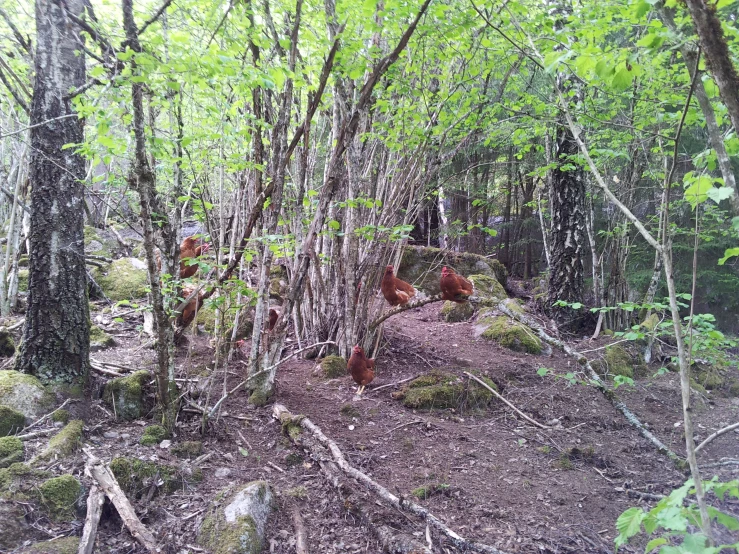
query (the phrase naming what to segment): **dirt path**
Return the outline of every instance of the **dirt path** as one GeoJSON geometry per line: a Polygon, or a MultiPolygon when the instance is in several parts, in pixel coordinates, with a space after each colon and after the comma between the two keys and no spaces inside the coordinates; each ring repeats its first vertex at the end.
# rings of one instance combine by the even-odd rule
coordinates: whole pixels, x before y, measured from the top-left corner
{"type": "MultiPolygon", "coordinates": [[[[361,400],[354,399],[355,387],[349,376],[328,381],[315,372],[315,361],[292,360],[279,369],[277,400],[295,414],[305,414],[337,443],[352,464],[402,498],[424,487],[430,492],[427,498],[412,497],[460,534],[512,553],[614,552],[615,518],[631,505],[649,505],[629,494],[628,489],[664,495],[686,478],[630,426],[596,389],[551,376],[540,377],[536,369],[546,367],[561,375],[575,371],[571,361],[559,352],[538,356],[516,354],[476,336],[473,323],[446,324],[438,319],[440,304],[432,304],[387,320],[376,378],[361,400]],[[377,387],[428,372],[432,367],[458,373],[468,369],[478,369],[497,383],[501,393],[527,414],[544,423],[558,419],[564,429],[543,431],[517,419],[497,401],[484,413],[456,413],[451,409],[413,412],[392,397],[394,386],[375,391],[377,387]]],[[[229,398],[221,415],[204,438],[199,432],[200,420],[196,414],[183,412],[175,441],[200,440],[213,455],[202,465],[204,480],[193,487],[137,504],[146,524],[167,544],[168,552],[197,552],[195,533],[208,501],[227,485],[267,478],[276,492],[278,507],[268,531],[267,552],[295,553],[290,507],[298,506],[305,520],[311,553],[379,553],[376,541],[344,508],[344,500],[327,483],[317,464],[282,435],[269,406],[257,410],[247,405],[245,393],[229,398]]],[[[619,389],[619,394],[666,444],[681,454],[680,407],[676,374],[640,381],[631,390],[619,389]]],[[[144,422],[115,424],[100,410],[92,410],[89,441],[103,458],[124,455],[183,466],[168,450],[138,445],[144,422]]],[[[726,422],[739,420],[737,399],[696,399],[697,428],[706,436],[726,422]]],[[[120,347],[98,353],[95,357],[138,367],[154,368],[151,349],[138,349],[139,339],[120,340],[120,347]]],[[[213,363],[207,337],[194,337],[190,356],[184,346],[177,351],[181,373],[196,376],[213,363]]],[[[425,525],[376,504],[368,492],[361,492],[389,527],[410,531],[425,543],[425,525]]],[[[117,521],[109,518],[100,537],[108,552],[132,552],[138,549],[117,521]]],[[[736,434],[716,441],[701,456],[702,463],[737,454],[736,434]]],[[[237,359],[227,377],[231,387],[242,378],[246,365],[237,359]]],[[[210,405],[223,389],[222,374],[211,390],[210,405]]],[[[436,552],[457,552],[434,537],[436,552]]],[[[720,470],[724,479],[731,478],[730,468],[720,470]]]]}

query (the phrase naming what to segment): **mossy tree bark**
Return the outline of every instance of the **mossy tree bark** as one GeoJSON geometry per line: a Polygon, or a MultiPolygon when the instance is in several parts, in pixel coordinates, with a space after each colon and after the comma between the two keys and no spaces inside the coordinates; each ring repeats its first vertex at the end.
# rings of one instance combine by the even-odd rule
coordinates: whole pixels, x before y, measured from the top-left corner
{"type": "MultiPolygon", "coordinates": [[[[31,158],[30,162],[31,200],[29,276],[29,295],[23,339],[16,367],[20,371],[35,375],[45,381],[75,382],[86,377],[89,369],[89,313],[84,253],[83,214],[85,165],[81,156],[66,145],[81,143],[83,139],[83,122],[75,115],[68,92],[83,85],[85,76],[85,59],[75,53],[82,42],[79,28],[69,21],[61,4],[46,0],[36,0],[37,48],[35,58],[35,78],[30,121],[31,158]]],[[[80,16],[83,9],[83,0],[67,0],[67,11],[80,16]]]]}

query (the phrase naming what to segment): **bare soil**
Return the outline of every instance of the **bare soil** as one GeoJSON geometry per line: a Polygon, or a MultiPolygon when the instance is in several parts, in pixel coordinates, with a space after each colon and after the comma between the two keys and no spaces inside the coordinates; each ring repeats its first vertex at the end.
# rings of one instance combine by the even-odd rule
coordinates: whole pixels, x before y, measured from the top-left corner
{"type": "MultiPolygon", "coordinates": [[[[316,370],[316,361],[295,358],[279,368],[277,401],[296,414],[305,414],[339,445],[350,462],[398,496],[410,498],[424,506],[459,534],[511,553],[614,553],[615,519],[630,506],[653,506],[653,496],[667,494],[688,477],[631,426],[597,389],[552,375],[539,376],[536,369],[544,366],[560,376],[579,371],[572,359],[557,351],[538,356],[518,354],[475,336],[474,322],[448,324],[439,319],[440,304],[430,304],[388,319],[376,365],[378,374],[361,399],[354,398],[355,385],[349,376],[326,381],[316,370]],[[501,393],[520,409],[541,423],[561,422],[561,430],[541,430],[515,416],[498,400],[485,411],[457,413],[453,410],[411,411],[390,396],[398,387],[376,388],[428,372],[432,367],[458,373],[472,367],[496,382],[501,393]],[[426,485],[434,492],[428,498],[416,499],[411,492],[426,485]]],[[[195,535],[209,501],[222,489],[262,478],[271,482],[278,506],[269,525],[266,552],[295,553],[292,508],[298,507],[307,528],[310,553],[378,553],[380,548],[370,532],[345,509],[345,500],[325,479],[318,464],[283,435],[268,406],[256,409],[248,405],[246,393],[238,393],[224,403],[222,412],[202,436],[200,416],[193,411],[181,411],[175,442],[198,440],[212,456],[202,464],[203,481],[172,494],[159,494],[135,504],[140,516],[161,542],[164,552],[201,552],[195,535]]],[[[620,387],[617,393],[663,442],[679,454],[683,455],[682,419],[678,375],[671,373],[654,377],[657,366],[636,380],[635,387],[620,387]]],[[[141,446],[138,442],[147,421],[120,422],[97,400],[86,414],[86,442],[99,457],[130,456],[186,468],[190,463],[177,458],[167,448],[141,446]]],[[[227,389],[244,379],[246,364],[238,354],[225,375],[220,368],[213,372],[213,349],[207,336],[192,336],[178,350],[178,369],[182,379],[197,379],[204,391],[197,402],[210,405],[227,389]],[[214,377],[206,384],[207,368],[214,377]]],[[[97,323],[115,331],[119,346],[92,355],[96,358],[133,368],[154,368],[154,354],[135,328],[136,320],[106,325],[111,316],[99,316],[97,323]]],[[[694,413],[700,438],[739,419],[739,399],[695,393],[694,413]]],[[[129,553],[142,551],[110,510],[102,523],[96,552],[129,553]]],[[[351,483],[388,526],[426,541],[426,526],[417,520],[382,506],[357,483],[351,483]]],[[[714,441],[700,455],[701,464],[739,455],[739,436],[732,432],[714,441]]],[[[39,514],[30,514],[42,538],[80,532],[83,521],[56,526],[39,514]]],[[[82,453],[51,468],[55,473],[71,472],[84,482],[82,453]]],[[[706,479],[715,474],[725,481],[736,477],[736,465],[707,469],[706,479]]],[[[431,533],[435,553],[459,552],[435,533],[431,533]]],[[[583,351],[598,348],[607,343],[603,339],[574,345],[583,351]]],[[[45,445],[45,438],[29,442],[30,452],[45,445]]],[[[721,507],[739,516],[737,503],[721,507]]],[[[643,551],[643,542],[620,551],[643,551]]],[[[107,378],[96,374],[99,387],[107,378]]],[[[602,350],[587,354],[595,359],[602,350]]]]}

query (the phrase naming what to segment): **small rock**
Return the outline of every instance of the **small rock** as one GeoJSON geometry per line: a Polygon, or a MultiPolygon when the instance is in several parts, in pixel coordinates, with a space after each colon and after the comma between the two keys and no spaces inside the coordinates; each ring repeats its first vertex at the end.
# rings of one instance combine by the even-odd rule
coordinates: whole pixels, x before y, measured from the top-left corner
{"type": "Polygon", "coordinates": [[[103,433],[104,438],[109,439],[117,439],[119,438],[119,434],[117,432],[113,431],[108,431],[103,433]]]}
{"type": "Polygon", "coordinates": [[[227,468],[217,468],[215,472],[215,477],[218,478],[227,478],[231,473],[231,469],[227,468]]]}
{"type": "Polygon", "coordinates": [[[128,433],[122,433],[120,436],[121,439],[126,440],[130,439],[131,435],[128,433]]]}
{"type": "Polygon", "coordinates": [[[163,440],[159,445],[159,447],[163,449],[167,449],[170,448],[172,441],[170,440],[163,440]]]}

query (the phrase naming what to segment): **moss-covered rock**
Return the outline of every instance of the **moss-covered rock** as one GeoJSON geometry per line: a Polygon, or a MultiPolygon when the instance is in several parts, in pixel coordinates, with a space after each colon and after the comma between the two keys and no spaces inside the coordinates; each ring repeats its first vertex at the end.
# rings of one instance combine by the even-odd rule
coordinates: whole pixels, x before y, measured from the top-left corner
{"type": "Polygon", "coordinates": [[[286,291],[287,285],[286,281],[281,278],[277,277],[271,279],[270,282],[269,294],[270,298],[277,300],[281,300],[284,295],[286,291]]]}
{"type": "Polygon", "coordinates": [[[128,376],[111,379],[105,386],[103,395],[103,399],[115,412],[117,417],[128,420],[132,420],[140,418],[144,414],[145,406],[144,387],[151,377],[148,371],[144,370],[140,370],[128,376]]]}
{"type": "Polygon", "coordinates": [[[483,274],[469,275],[467,279],[473,282],[475,295],[479,298],[481,306],[496,306],[498,303],[507,298],[507,294],[503,286],[496,277],[483,274]]]}
{"type": "MultiPolygon", "coordinates": [[[[394,398],[401,400],[406,407],[417,409],[447,409],[452,408],[458,410],[481,409],[486,407],[494,396],[491,392],[474,381],[454,374],[435,369],[425,375],[418,377],[398,392],[393,394],[394,398]]],[[[497,391],[497,387],[493,381],[486,377],[478,375],[486,384],[497,391]]]]}
{"type": "Polygon", "coordinates": [[[178,457],[188,459],[194,459],[201,455],[203,448],[202,442],[198,441],[185,441],[171,446],[171,452],[178,457]]]}
{"type": "Polygon", "coordinates": [[[722,373],[717,367],[705,364],[701,364],[695,363],[692,369],[692,375],[696,382],[708,390],[716,390],[724,387],[726,381],[722,373]]]}
{"type": "Polygon", "coordinates": [[[505,316],[495,316],[481,313],[482,318],[478,320],[477,324],[481,331],[481,336],[486,339],[495,341],[502,346],[518,352],[534,354],[540,354],[542,350],[542,345],[541,341],[530,328],[520,323],[512,320],[505,316]]]}
{"type": "Polygon", "coordinates": [[[107,296],[114,302],[125,300],[130,300],[145,297],[148,290],[148,276],[145,263],[136,258],[123,258],[113,261],[104,273],[97,267],[93,272],[93,276],[107,296]]]}
{"type": "Polygon", "coordinates": [[[457,303],[449,301],[445,301],[441,310],[441,315],[445,321],[451,323],[467,321],[474,315],[474,308],[469,302],[457,303]]]}
{"type": "Polygon", "coordinates": [[[24,446],[22,441],[15,437],[6,436],[8,437],[0,437],[0,468],[5,468],[17,462],[22,462],[24,458],[24,446]]]}
{"type": "Polygon", "coordinates": [[[70,415],[68,411],[64,409],[59,409],[54,412],[51,416],[51,420],[54,422],[59,422],[65,424],[69,421],[70,415]]]}
{"type": "Polygon", "coordinates": [[[398,277],[413,284],[417,288],[429,294],[436,294],[440,292],[440,280],[441,268],[446,265],[454,268],[456,272],[464,276],[475,275],[485,275],[496,278],[499,283],[506,285],[507,273],[505,268],[499,261],[474,254],[453,252],[436,248],[409,246],[405,250],[397,273],[398,277]]]}
{"type": "Polygon", "coordinates": [[[70,475],[63,475],[45,481],[39,488],[42,503],[45,506],[50,518],[54,521],[64,521],[74,518],[75,512],[75,505],[81,492],[81,486],[78,480],[70,475]]]}
{"type": "Polygon", "coordinates": [[[168,437],[168,433],[165,428],[159,425],[150,425],[146,427],[139,441],[141,445],[147,446],[156,445],[160,443],[168,437]]]}
{"type": "Polygon", "coordinates": [[[69,536],[48,541],[38,542],[30,545],[22,550],[19,554],[77,554],[79,547],[80,538],[75,536],[69,536]]]}
{"type": "Polygon", "coordinates": [[[622,347],[618,345],[608,346],[605,350],[602,358],[591,362],[591,367],[602,376],[622,376],[632,378],[634,377],[634,362],[631,355],[622,347]]]}
{"type": "Polygon", "coordinates": [[[0,498],[0,551],[5,552],[15,551],[26,540],[34,536],[34,530],[26,521],[24,508],[21,504],[5,501],[0,498]]]}
{"type": "Polygon", "coordinates": [[[72,420],[58,433],[51,439],[46,449],[38,456],[38,460],[48,460],[54,458],[62,458],[69,455],[74,452],[80,447],[82,438],[84,422],[80,420],[72,420]]]}
{"type": "Polygon", "coordinates": [[[30,419],[37,419],[46,413],[53,402],[53,397],[47,392],[39,379],[31,375],[11,370],[0,371],[0,401],[4,405],[14,409],[30,419]]]}
{"type": "Polygon", "coordinates": [[[324,357],[321,363],[321,367],[324,377],[329,378],[335,378],[343,376],[347,374],[347,360],[339,356],[332,355],[324,357]]]}
{"type": "Polygon", "coordinates": [[[155,478],[161,479],[161,490],[166,493],[171,493],[181,489],[186,485],[202,481],[202,473],[200,469],[178,468],[163,464],[159,464],[134,458],[116,457],[110,463],[110,468],[122,489],[132,499],[140,498],[149,488],[152,484],[156,483],[155,478]]]}
{"type": "Polygon", "coordinates": [[[99,256],[111,257],[117,246],[115,240],[107,238],[105,232],[90,226],[85,226],[84,229],[85,253],[88,254],[99,256]]]}
{"type": "Polygon", "coordinates": [[[16,349],[15,346],[15,342],[10,332],[4,328],[0,330],[0,358],[5,358],[12,357],[14,354],[16,349]]]}
{"type": "Polygon", "coordinates": [[[29,281],[29,269],[20,269],[18,272],[18,292],[24,293],[28,293],[29,281]]]}
{"type": "Polygon", "coordinates": [[[213,554],[258,554],[262,552],[266,525],[272,509],[273,497],[268,483],[264,481],[253,481],[232,494],[228,489],[216,497],[217,501],[210,507],[208,515],[204,519],[198,533],[198,542],[213,554]]]}
{"type": "Polygon", "coordinates": [[[16,433],[24,428],[26,419],[23,414],[7,406],[0,405],[0,437],[16,433]]]}
{"type": "Polygon", "coordinates": [[[90,329],[90,351],[94,352],[115,346],[116,342],[114,338],[96,325],[92,325],[90,329]]]}

